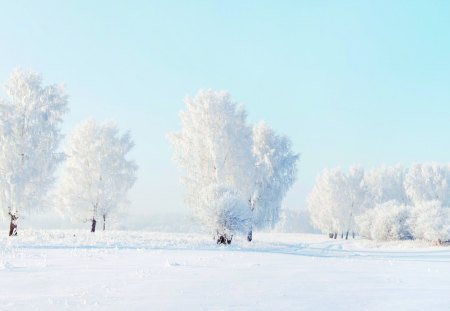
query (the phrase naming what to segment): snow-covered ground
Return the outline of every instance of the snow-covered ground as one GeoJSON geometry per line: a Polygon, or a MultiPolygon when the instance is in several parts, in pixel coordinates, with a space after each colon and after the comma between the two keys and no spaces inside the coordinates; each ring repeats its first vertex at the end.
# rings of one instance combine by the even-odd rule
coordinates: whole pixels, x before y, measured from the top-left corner
{"type": "Polygon", "coordinates": [[[20,236],[13,238],[0,236],[0,310],[249,310],[450,310],[450,248],[433,246],[423,242],[412,241],[382,244],[361,240],[330,240],[322,235],[257,233],[252,244],[237,238],[230,247],[216,246],[210,236],[201,234],[134,232],[121,231],[92,234],[80,231],[20,231],[20,236]]]}

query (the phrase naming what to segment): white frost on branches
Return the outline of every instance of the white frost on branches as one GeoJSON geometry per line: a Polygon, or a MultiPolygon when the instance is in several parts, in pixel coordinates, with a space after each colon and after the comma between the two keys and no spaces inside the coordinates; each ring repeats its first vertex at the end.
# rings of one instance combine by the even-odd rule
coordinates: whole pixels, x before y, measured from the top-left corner
{"type": "Polygon", "coordinates": [[[434,200],[439,201],[445,206],[450,206],[450,166],[436,163],[432,163],[428,164],[414,164],[409,170],[405,178],[405,191],[414,203],[434,201],[434,200]]]}
{"type": "Polygon", "coordinates": [[[366,202],[366,196],[367,192],[363,183],[364,172],[359,166],[353,166],[346,175],[341,169],[324,170],[322,174],[316,179],[316,184],[308,198],[308,207],[311,217],[312,224],[318,229],[325,233],[342,233],[354,230],[354,217],[360,214],[364,209],[366,202]]]}
{"type": "Polygon", "coordinates": [[[413,236],[418,239],[422,239],[432,241],[446,241],[450,239],[450,207],[443,207],[441,201],[428,201],[418,203],[412,208],[409,223],[413,236]]]}
{"type": "Polygon", "coordinates": [[[288,137],[277,135],[266,123],[262,122],[254,126],[253,131],[253,153],[256,159],[256,169],[257,173],[256,180],[256,188],[253,199],[253,221],[256,226],[260,228],[268,227],[273,228],[280,218],[281,207],[282,201],[290,187],[292,186],[296,179],[297,171],[296,164],[300,155],[292,153],[291,142],[288,137]]]}
{"type": "Polygon", "coordinates": [[[369,171],[365,174],[364,181],[369,192],[368,195],[372,206],[385,203],[393,200],[403,204],[409,204],[409,200],[405,191],[404,182],[407,171],[404,167],[397,165],[395,166],[382,166],[369,171]]]}
{"type": "Polygon", "coordinates": [[[238,192],[234,189],[215,185],[211,185],[202,191],[200,205],[204,214],[208,220],[207,225],[213,232],[215,229],[218,234],[223,234],[229,237],[236,233],[247,233],[252,224],[252,214],[247,201],[242,200],[238,192]]]}
{"type": "Polygon", "coordinates": [[[53,85],[43,86],[41,74],[20,70],[16,70],[11,76],[5,88],[7,98],[0,100],[0,153],[1,213],[4,217],[8,212],[14,215],[31,212],[42,208],[46,201],[47,194],[55,179],[54,175],[57,168],[64,158],[62,153],[58,152],[59,145],[62,138],[60,131],[63,116],[67,111],[67,98],[61,85],[53,85]]]}
{"type": "Polygon", "coordinates": [[[136,164],[126,158],[128,154],[134,145],[129,133],[120,134],[116,124],[112,122],[107,122],[99,124],[92,120],[88,120],[77,127],[71,135],[69,144],[66,149],[67,159],[62,173],[59,191],[59,208],[62,213],[74,218],[85,220],[96,220],[100,218],[106,219],[110,214],[115,212],[127,203],[127,193],[133,185],[136,179],[135,175],[137,170],[136,164]]]}
{"type": "MultiPolygon", "coordinates": [[[[252,142],[251,129],[246,122],[246,114],[243,108],[238,108],[236,103],[232,101],[227,92],[215,92],[211,90],[202,90],[193,98],[188,97],[185,101],[186,110],[181,113],[182,128],[180,133],[171,135],[171,139],[175,149],[175,160],[184,171],[182,181],[186,190],[186,202],[192,209],[196,217],[203,223],[208,226],[215,223],[226,211],[229,207],[223,204],[222,200],[233,200],[236,206],[249,205],[254,191],[255,176],[254,159],[252,152],[252,142]]],[[[237,223],[223,222],[224,227],[212,229],[231,231],[245,231],[251,228],[238,228],[239,224],[246,225],[245,221],[237,220],[237,223]]]]}
{"type": "Polygon", "coordinates": [[[384,241],[388,241],[408,239],[412,237],[408,222],[411,207],[399,204],[397,201],[389,201],[375,206],[375,207],[368,210],[363,214],[356,218],[358,224],[360,229],[360,235],[373,240],[384,241]]]}
{"type": "Polygon", "coordinates": [[[433,241],[450,241],[450,165],[432,164],[416,164],[407,170],[400,166],[388,167],[384,166],[365,173],[361,183],[361,173],[357,173],[353,182],[349,184],[347,176],[338,169],[325,171],[319,178],[309,198],[309,206],[313,225],[324,232],[343,232],[345,228],[345,215],[349,213],[348,208],[350,202],[357,203],[356,224],[361,235],[371,239],[380,240],[413,239],[423,239],[433,241]],[[356,201],[351,198],[356,196],[360,198],[356,201]]]}
{"type": "Polygon", "coordinates": [[[295,179],[297,155],[293,154],[290,142],[286,137],[277,135],[265,124],[261,124],[252,129],[246,122],[246,112],[232,101],[228,93],[202,89],[194,98],[185,98],[186,110],[181,112],[182,129],[180,133],[172,134],[171,138],[175,151],[175,160],[184,172],[182,180],[186,190],[185,197],[194,214],[202,223],[221,234],[232,234],[232,232],[247,232],[255,225],[262,227],[272,227],[279,218],[282,199],[295,179]]]}

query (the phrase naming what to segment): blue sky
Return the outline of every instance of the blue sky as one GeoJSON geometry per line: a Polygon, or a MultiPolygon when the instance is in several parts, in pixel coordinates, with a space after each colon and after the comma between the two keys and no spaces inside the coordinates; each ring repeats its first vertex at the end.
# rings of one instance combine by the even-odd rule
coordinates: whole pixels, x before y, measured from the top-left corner
{"type": "Polygon", "coordinates": [[[188,212],[181,199],[182,189],[178,182],[178,173],[171,160],[172,151],[165,135],[179,128],[178,111],[183,108],[183,97],[202,88],[224,89],[229,91],[235,100],[245,105],[251,123],[264,119],[278,131],[291,136],[296,150],[302,154],[299,166],[299,180],[287,197],[285,205],[290,208],[304,207],[306,194],[311,190],[315,177],[323,168],[338,166],[346,168],[354,162],[369,168],[383,164],[429,161],[450,162],[450,1],[120,1],[0,1],[0,80],[5,81],[12,70],[18,66],[42,72],[47,83],[64,82],[70,97],[70,113],[63,128],[66,134],[84,118],[115,119],[123,129],[130,129],[137,145],[132,156],[140,165],[139,180],[132,192],[132,215],[152,215],[157,213],[188,212]]]}

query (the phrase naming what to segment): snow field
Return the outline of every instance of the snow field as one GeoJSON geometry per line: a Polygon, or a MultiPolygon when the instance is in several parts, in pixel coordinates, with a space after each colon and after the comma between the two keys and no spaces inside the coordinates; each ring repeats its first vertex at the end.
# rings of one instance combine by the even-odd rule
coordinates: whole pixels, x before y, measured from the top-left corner
{"type": "Polygon", "coordinates": [[[422,242],[392,243],[382,247],[370,241],[358,240],[332,240],[320,235],[308,235],[256,233],[254,244],[237,238],[230,247],[216,246],[210,236],[205,234],[181,234],[138,232],[109,232],[94,235],[79,231],[21,231],[21,235],[14,239],[0,237],[0,310],[266,310],[448,310],[450,306],[450,250],[445,247],[434,247],[422,242]]]}

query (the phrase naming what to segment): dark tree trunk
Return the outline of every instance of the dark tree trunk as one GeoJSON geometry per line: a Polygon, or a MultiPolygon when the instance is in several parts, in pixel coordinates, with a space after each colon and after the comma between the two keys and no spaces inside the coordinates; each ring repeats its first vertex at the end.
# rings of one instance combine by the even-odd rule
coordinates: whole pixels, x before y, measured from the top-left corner
{"type": "Polygon", "coordinates": [[[231,237],[227,237],[227,243],[228,245],[231,244],[232,240],[232,235],[231,237]]]}
{"type": "Polygon", "coordinates": [[[344,237],[344,233],[342,231],[341,235],[341,239],[345,238],[344,237]]]}
{"type": "Polygon", "coordinates": [[[352,235],[353,240],[355,238],[355,234],[353,230],[352,235]]]}
{"type": "Polygon", "coordinates": [[[346,235],[345,239],[348,240],[349,232],[348,230],[346,233],[346,235]]]}
{"type": "Polygon", "coordinates": [[[247,241],[250,242],[252,241],[252,229],[250,229],[250,231],[248,233],[247,237],[247,241]]]}
{"type": "Polygon", "coordinates": [[[224,235],[219,235],[221,236],[218,236],[217,240],[217,244],[226,244],[226,239],[224,235]]]}
{"type": "Polygon", "coordinates": [[[18,217],[16,215],[9,213],[10,217],[11,217],[10,221],[10,225],[9,236],[17,236],[17,221],[18,217]]]}
{"type": "Polygon", "coordinates": [[[329,233],[329,238],[332,239],[333,239],[334,235],[333,233],[329,233]]]}
{"type": "Polygon", "coordinates": [[[92,220],[91,232],[95,232],[96,228],[96,221],[94,217],[92,220]]]}
{"type": "Polygon", "coordinates": [[[338,238],[337,237],[337,233],[338,232],[334,233],[334,239],[338,238]]]}
{"type": "Polygon", "coordinates": [[[225,234],[221,234],[223,235],[218,235],[217,240],[217,244],[222,244],[227,245],[231,244],[233,236],[234,235],[228,236],[225,234]]]}
{"type": "Polygon", "coordinates": [[[106,215],[103,215],[103,231],[105,231],[106,225],[106,215]]]}

